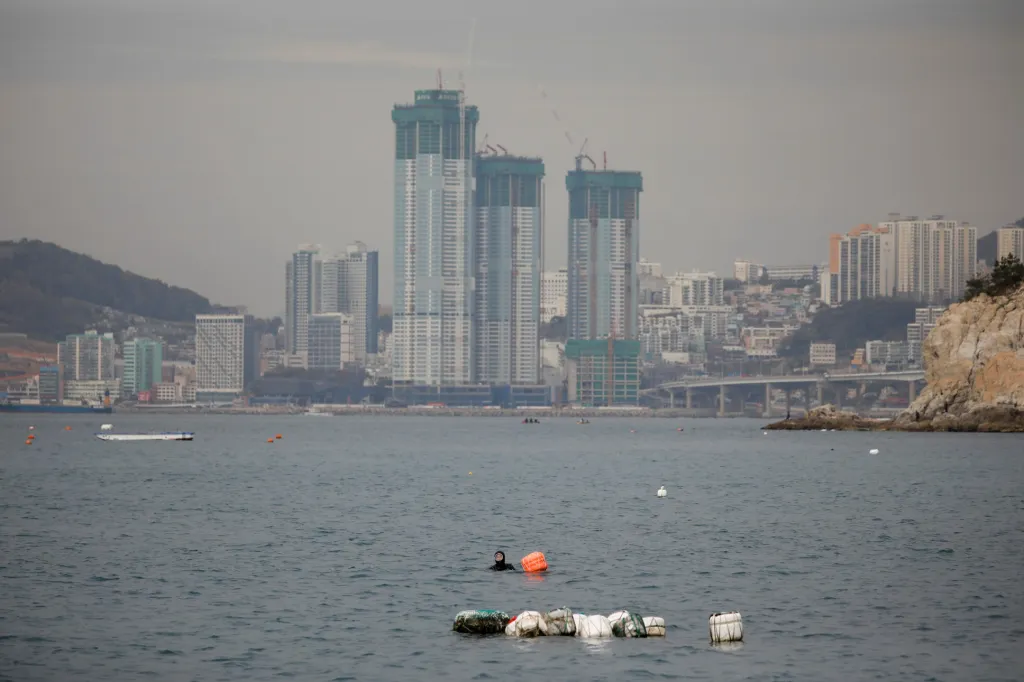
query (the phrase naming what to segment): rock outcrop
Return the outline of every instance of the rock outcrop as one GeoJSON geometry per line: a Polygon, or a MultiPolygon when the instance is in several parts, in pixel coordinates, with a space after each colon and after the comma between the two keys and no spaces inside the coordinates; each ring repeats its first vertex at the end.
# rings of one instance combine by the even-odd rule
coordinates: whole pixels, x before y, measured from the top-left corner
{"type": "Polygon", "coordinates": [[[766,428],[785,430],[818,430],[823,429],[850,430],[955,431],[1024,432],[1024,287],[1009,295],[993,297],[983,294],[970,301],[952,305],[940,318],[922,346],[926,386],[910,407],[893,420],[871,420],[836,411],[830,404],[811,410],[805,418],[775,423],[766,428]]]}
{"type": "Polygon", "coordinates": [[[877,430],[880,426],[889,422],[889,420],[883,420],[867,419],[850,412],[839,411],[831,403],[811,409],[803,418],[789,419],[768,425],[766,429],[777,430],[877,430]]]}
{"type": "Polygon", "coordinates": [[[952,305],[941,318],[922,345],[926,386],[917,399],[894,421],[892,428],[904,430],[953,431],[1024,431],[1024,287],[1011,295],[992,297],[983,294],[970,301],[952,305]]]}

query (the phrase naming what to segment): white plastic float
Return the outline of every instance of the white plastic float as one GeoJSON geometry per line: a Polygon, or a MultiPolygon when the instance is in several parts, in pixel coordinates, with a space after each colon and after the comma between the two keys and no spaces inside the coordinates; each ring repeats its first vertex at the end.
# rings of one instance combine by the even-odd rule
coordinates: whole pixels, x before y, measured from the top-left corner
{"type": "Polygon", "coordinates": [[[665,636],[666,632],[665,623],[664,619],[660,617],[646,617],[642,618],[648,637],[665,636]]]}
{"type": "Polygon", "coordinates": [[[709,618],[709,634],[711,643],[715,644],[720,643],[735,642],[739,642],[743,640],[743,627],[741,614],[737,612],[726,612],[724,613],[713,613],[709,618]]]}
{"type": "Polygon", "coordinates": [[[667,496],[667,492],[664,486],[662,486],[658,489],[657,493],[657,497],[662,498],[666,497],[667,496]]]}

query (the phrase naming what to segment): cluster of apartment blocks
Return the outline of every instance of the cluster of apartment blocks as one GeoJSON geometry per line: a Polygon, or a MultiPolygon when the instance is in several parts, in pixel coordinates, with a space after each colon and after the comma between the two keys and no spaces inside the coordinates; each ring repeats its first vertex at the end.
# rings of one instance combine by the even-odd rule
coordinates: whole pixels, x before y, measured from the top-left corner
{"type": "Polygon", "coordinates": [[[71,334],[57,345],[57,364],[41,366],[35,382],[26,382],[22,388],[21,399],[36,400],[44,404],[77,403],[108,403],[119,398],[134,398],[144,402],[195,402],[195,370],[189,362],[177,363],[164,361],[164,343],[159,340],[144,338],[130,338],[118,349],[113,334],[89,330],[79,334],[71,334]]]}
{"type": "Polygon", "coordinates": [[[321,259],[319,246],[302,245],[285,265],[285,356],[280,361],[287,366],[321,370],[339,370],[354,364],[366,366],[378,351],[378,252],[367,248],[361,241],[347,246],[344,253],[321,259]]]}
{"type": "Polygon", "coordinates": [[[828,268],[821,281],[821,298],[828,305],[835,305],[858,299],[897,296],[932,303],[945,303],[962,298],[967,280],[978,276],[977,229],[964,221],[948,220],[940,214],[923,220],[915,216],[902,217],[891,213],[888,220],[875,226],[861,225],[848,233],[830,235],[828,268]]]}

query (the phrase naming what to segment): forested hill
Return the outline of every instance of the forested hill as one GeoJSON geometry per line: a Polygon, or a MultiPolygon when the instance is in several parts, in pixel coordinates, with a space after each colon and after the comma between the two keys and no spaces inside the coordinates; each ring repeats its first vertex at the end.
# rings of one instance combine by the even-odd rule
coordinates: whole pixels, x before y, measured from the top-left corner
{"type": "Polygon", "coordinates": [[[79,332],[95,323],[98,310],[104,306],[128,314],[167,321],[191,321],[196,314],[211,312],[213,307],[208,299],[190,290],[169,285],[161,281],[144,277],[50,243],[34,240],[0,241],[0,332],[23,332],[34,338],[57,339],[69,333],[79,332]]]}

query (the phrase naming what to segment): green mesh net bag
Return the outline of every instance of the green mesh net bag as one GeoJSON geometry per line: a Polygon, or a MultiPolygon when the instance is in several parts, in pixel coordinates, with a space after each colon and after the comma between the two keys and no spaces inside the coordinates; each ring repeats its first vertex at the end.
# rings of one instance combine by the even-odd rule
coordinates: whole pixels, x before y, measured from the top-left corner
{"type": "Polygon", "coordinates": [[[615,637],[637,638],[644,638],[648,636],[644,623],[642,618],[623,610],[611,614],[608,618],[611,624],[612,632],[615,637]]]}
{"type": "Polygon", "coordinates": [[[482,610],[468,610],[459,612],[456,616],[453,626],[453,631],[468,634],[503,634],[507,624],[511,621],[511,617],[506,613],[498,610],[480,609],[482,610]]]}

